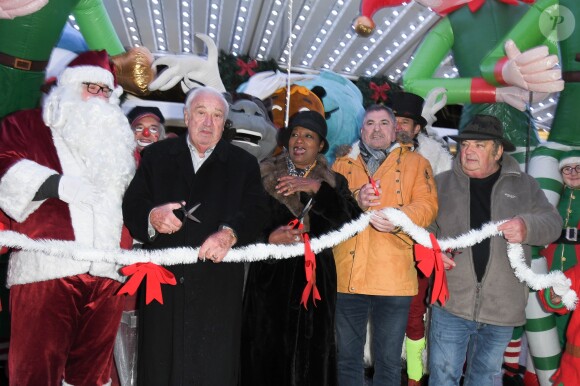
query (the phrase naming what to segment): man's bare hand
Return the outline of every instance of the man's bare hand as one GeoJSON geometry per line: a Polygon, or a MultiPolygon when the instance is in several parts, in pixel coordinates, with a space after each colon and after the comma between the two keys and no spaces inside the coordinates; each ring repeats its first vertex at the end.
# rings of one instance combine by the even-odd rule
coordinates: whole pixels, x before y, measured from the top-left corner
{"type": "Polygon", "coordinates": [[[222,261],[232,246],[235,242],[235,238],[233,238],[231,232],[225,229],[222,229],[208,237],[201,246],[199,251],[198,258],[202,260],[208,259],[216,263],[218,263],[222,261]]]}
{"type": "Polygon", "coordinates": [[[395,226],[387,217],[383,212],[377,211],[372,214],[370,218],[370,224],[377,230],[381,232],[389,233],[395,230],[395,226]]]}
{"type": "Polygon", "coordinates": [[[178,209],[183,205],[179,203],[169,203],[155,208],[151,211],[149,220],[154,229],[159,233],[170,234],[178,231],[182,227],[182,222],[174,215],[173,210],[178,209]]]}
{"type": "Polygon", "coordinates": [[[513,243],[522,243],[526,239],[527,235],[527,229],[525,224],[523,220],[519,217],[515,217],[499,226],[497,229],[502,232],[504,237],[508,242],[513,243]]]}
{"type": "Polygon", "coordinates": [[[382,192],[380,188],[380,180],[377,180],[375,184],[376,186],[376,190],[370,182],[362,186],[357,197],[357,201],[361,209],[365,210],[369,208],[379,206],[382,192]]]}

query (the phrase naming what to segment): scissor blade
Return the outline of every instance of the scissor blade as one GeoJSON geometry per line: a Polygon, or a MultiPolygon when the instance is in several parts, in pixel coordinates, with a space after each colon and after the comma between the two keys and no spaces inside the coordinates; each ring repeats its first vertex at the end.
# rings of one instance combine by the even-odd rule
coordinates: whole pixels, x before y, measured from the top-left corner
{"type": "Polygon", "coordinates": [[[300,222],[302,222],[305,216],[309,211],[313,205],[314,203],[314,201],[312,197],[305,206],[300,215],[298,219],[299,219],[300,222]]]}
{"type": "Polygon", "coordinates": [[[198,223],[201,223],[201,221],[194,216],[193,217],[193,213],[201,204],[200,202],[190,209],[191,210],[186,211],[186,217],[189,219],[198,223]]]}

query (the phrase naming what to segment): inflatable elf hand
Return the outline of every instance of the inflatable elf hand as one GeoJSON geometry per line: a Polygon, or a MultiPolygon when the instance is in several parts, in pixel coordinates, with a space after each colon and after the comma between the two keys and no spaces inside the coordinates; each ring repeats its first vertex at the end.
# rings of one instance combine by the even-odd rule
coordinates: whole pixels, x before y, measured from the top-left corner
{"type": "MultiPolygon", "coordinates": [[[[530,92],[519,87],[510,86],[508,87],[498,87],[496,90],[496,102],[504,102],[521,111],[526,111],[526,106],[529,102],[529,96],[530,92]]],[[[532,95],[532,102],[535,103],[543,100],[548,97],[549,93],[538,92],[534,92],[532,95]]]]}
{"type": "Polygon", "coordinates": [[[532,48],[522,53],[512,40],[507,40],[505,44],[506,60],[498,64],[501,68],[501,74],[505,84],[519,87],[526,90],[548,93],[561,91],[564,87],[564,82],[561,78],[562,74],[560,69],[556,67],[559,61],[557,55],[549,55],[548,47],[544,45],[532,48]]]}

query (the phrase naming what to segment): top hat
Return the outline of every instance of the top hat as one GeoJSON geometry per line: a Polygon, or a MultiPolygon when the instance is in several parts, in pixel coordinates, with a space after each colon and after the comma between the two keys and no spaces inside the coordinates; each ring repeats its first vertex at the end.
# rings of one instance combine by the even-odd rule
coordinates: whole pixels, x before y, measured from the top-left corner
{"type": "Polygon", "coordinates": [[[288,127],[279,131],[278,138],[280,144],[287,148],[288,146],[289,139],[293,129],[298,126],[308,129],[318,134],[324,145],[321,151],[324,155],[329,148],[329,144],[326,138],[327,132],[327,126],[326,121],[322,115],[315,111],[304,111],[293,114],[289,121],[288,127]]]}
{"type": "Polygon", "coordinates": [[[392,93],[390,106],[393,112],[396,117],[403,117],[412,119],[423,128],[427,123],[426,119],[421,114],[424,102],[423,98],[415,94],[400,91],[392,93]]]}
{"type": "Polygon", "coordinates": [[[464,140],[499,140],[502,144],[505,151],[515,151],[515,146],[510,141],[504,138],[503,131],[503,125],[501,121],[494,116],[478,114],[474,116],[470,122],[465,126],[462,132],[455,136],[448,136],[452,139],[457,142],[464,140]]]}

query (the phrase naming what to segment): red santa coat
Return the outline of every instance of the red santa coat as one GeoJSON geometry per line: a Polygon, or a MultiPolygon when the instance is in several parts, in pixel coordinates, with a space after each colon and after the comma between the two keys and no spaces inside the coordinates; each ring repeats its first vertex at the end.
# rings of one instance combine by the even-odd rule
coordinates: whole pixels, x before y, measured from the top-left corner
{"type": "MultiPolygon", "coordinates": [[[[575,386],[580,384],[580,313],[576,311],[572,313],[566,332],[567,344],[560,361],[560,366],[551,379],[555,385],[575,386]]],[[[549,289],[538,292],[539,298],[546,310],[560,314],[564,314],[570,312],[562,303],[555,305],[550,302],[549,289]]],[[[580,265],[577,265],[563,273],[573,282],[571,287],[576,293],[580,293],[580,265]]]]}
{"type": "MultiPolygon", "coordinates": [[[[76,161],[57,139],[57,135],[44,123],[40,109],[17,112],[4,118],[0,126],[0,208],[10,219],[10,229],[35,239],[82,240],[82,245],[89,245],[99,231],[92,226],[96,224],[96,216],[103,216],[113,229],[105,231],[105,235],[101,237],[125,248],[130,248],[132,244],[129,234],[122,225],[122,215],[120,205],[116,211],[109,207],[100,214],[87,215],[57,198],[51,198],[40,201],[33,201],[34,196],[40,187],[49,176],[55,174],[63,174],[63,163],[70,171],[76,161]],[[95,223],[91,224],[93,215],[95,223]]],[[[58,278],[84,273],[122,281],[123,277],[118,274],[119,265],[109,263],[80,261],[45,255],[39,252],[18,250],[11,253],[7,282],[8,286],[58,278]]],[[[117,192],[120,202],[123,192],[117,192]]]]}

